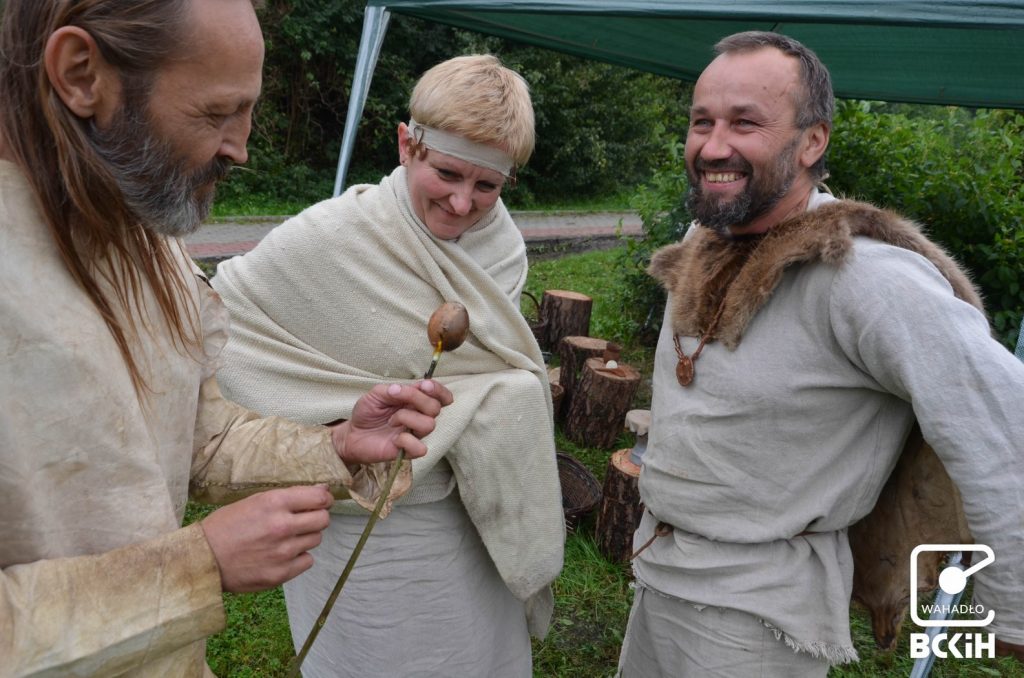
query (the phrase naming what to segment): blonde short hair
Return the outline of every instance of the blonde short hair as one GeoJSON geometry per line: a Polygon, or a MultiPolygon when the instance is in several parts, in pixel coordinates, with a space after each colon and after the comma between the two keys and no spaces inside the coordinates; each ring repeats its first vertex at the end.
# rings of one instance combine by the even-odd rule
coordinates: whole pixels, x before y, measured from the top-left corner
{"type": "Polygon", "coordinates": [[[523,166],[532,154],[535,142],[534,113],[527,83],[518,73],[506,67],[494,55],[468,55],[453,58],[436,65],[423,74],[415,86],[409,104],[411,115],[419,124],[457,134],[475,142],[493,145],[501,148],[510,154],[517,166],[523,166]]]}

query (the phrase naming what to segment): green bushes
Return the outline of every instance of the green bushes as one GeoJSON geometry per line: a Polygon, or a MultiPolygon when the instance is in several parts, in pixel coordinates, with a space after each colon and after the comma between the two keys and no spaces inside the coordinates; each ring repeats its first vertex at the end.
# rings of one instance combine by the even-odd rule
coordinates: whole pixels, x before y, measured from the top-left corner
{"type": "Polygon", "coordinates": [[[667,129],[681,131],[679,121],[689,96],[690,86],[679,81],[534,48],[503,46],[489,40],[489,46],[530,83],[536,116],[537,143],[534,155],[520,176],[520,186],[510,195],[514,206],[528,207],[537,202],[546,204],[580,196],[597,197],[630,191],[650,177],[667,129]]]}
{"type": "MultiPolygon", "coordinates": [[[[365,3],[357,0],[268,0],[260,16],[266,43],[263,90],[254,119],[248,171],[236,171],[219,191],[218,202],[231,211],[244,210],[247,203],[294,204],[299,208],[331,196],[361,30],[365,3]]],[[[350,172],[353,182],[376,181],[396,165],[395,127],[406,115],[405,108],[410,88],[423,69],[464,50],[465,35],[452,29],[407,18],[391,23],[356,140],[354,159],[350,172]]]]}
{"type": "MultiPolygon", "coordinates": [[[[523,74],[531,86],[537,120],[537,146],[533,157],[520,176],[519,186],[505,195],[512,206],[525,209],[540,204],[577,204],[628,192],[650,175],[666,120],[676,120],[690,86],[682,82],[522,45],[396,14],[390,21],[356,139],[348,183],[376,182],[397,164],[396,129],[399,122],[407,119],[407,100],[413,84],[426,69],[450,57],[473,52],[492,52],[523,74]]],[[[331,195],[362,26],[364,2],[353,0],[269,0],[260,15],[267,46],[263,90],[250,143],[250,172],[235,172],[220,192],[221,212],[243,209],[250,202],[303,206],[331,195]]]]}
{"type": "Polygon", "coordinates": [[[653,344],[661,325],[665,299],[664,291],[646,272],[651,256],[657,249],[677,241],[682,237],[691,219],[684,202],[688,187],[684,154],[684,142],[672,135],[663,147],[661,162],[648,184],[640,187],[631,200],[631,207],[637,211],[642,219],[645,236],[643,240],[627,239],[620,261],[627,292],[627,302],[624,306],[624,315],[631,320],[634,330],[644,344],[653,344]]]}
{"type": "Polygon", "coordinates": [[[829,184],[837,194],[863,199],[894,209],[924,224],[928,232],[972,272],[976,283],[980,285],[993,326],[1000,339],[1011,349],[1015,343],[1024,307],[1024,290],[1020,287],[1024,272],[1024,116],[1010,111],[970,111],[958,108],[900,107],[890,113],[884,105],[865,102],[840,102],[828,160],[832,174],[829,184]]]}
{"type": "MultiPolygon", "coordinates": [[[[1015,345],[1024,307],[1024,116],[1010,111],[972,111],[956,108],[891,106],[855,101],[839,102],[829,151],[830,187],[837,195],[863,200],[895,210],[922,223],[932,238],[946,247],[971,273],[981,288],[994,329],[1000,340],[1011,349],[1015,345]]],[[[642,214],[647,240],[629,243],[621,264],[632,295],[627,309],[639,315],[654,307],[652,318],[659,322],[664,295],[643,272],[654,249],[679,239],[689,218],[682,204],[686,191],[685,168],[681,141],[672,138],[663,148],[661,161],[650,183],[636,193],[632,205],[642,214]]],[[[634,318],[640,328],[643,319],[634,318]]]]}

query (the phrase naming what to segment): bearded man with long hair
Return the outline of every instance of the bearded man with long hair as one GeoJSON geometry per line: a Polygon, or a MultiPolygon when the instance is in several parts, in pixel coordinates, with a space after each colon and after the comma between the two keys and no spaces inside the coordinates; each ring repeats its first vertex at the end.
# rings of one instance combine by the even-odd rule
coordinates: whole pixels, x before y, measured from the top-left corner
{"type": "MultiPolygon", "coordinates": [[[[359,400],[349,421],[320,427],[261,417],[222,398],[214,375],[228,330],[226,311],[177,238],[199,227],[213,200],[215,185],[234,163],[244,163],[253,107],[260,91],[263,43],[252,0],[6,0],[0,41],[0,517],[0,675],[209,676],[202,639],[224,627],[221,591],[253,591],[273,587],[309,568],[333,498],[351,498],[371,507],[386,463],[403,447],[410,458],[426,453],[421,441],[452,394],[437,383],[379,385],[359,400]],[[189,495],[204,502],[229,504],[186,528],[180,527],[189,495]]],[[[407,468],[396,493],[409,486],[407,468]]]]}

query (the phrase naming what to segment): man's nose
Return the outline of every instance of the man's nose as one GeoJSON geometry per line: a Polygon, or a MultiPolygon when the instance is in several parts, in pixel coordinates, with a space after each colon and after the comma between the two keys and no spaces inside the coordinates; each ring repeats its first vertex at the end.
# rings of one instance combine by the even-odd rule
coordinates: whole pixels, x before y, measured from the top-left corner
{"type": "Polygon", "coordinates": [[[224,132],[218,154],[222,157],[229,157],[234,164],[243,164],[248,161],[247,141],[251,132],[252,115],[243,115],[225,125],[224,132]]]}
{"type": "Polygon", "coordinates": [[[716,123],[701,148],[700,153],[701,158],[708,160],[728,159],[734,152],[730,142],[726,123],[716,123]]]}

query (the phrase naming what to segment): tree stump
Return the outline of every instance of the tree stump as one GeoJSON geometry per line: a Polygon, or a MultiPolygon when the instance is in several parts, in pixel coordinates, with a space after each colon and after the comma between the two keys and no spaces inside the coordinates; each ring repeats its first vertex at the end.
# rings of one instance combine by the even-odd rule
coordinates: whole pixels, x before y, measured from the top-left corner
{"type": "Polygon", "coordinates": [[[539,310],[539,318],[545,325],[544,339],[540,348],[549,350],[558,347],[561,339],[566,336],[588,336],[593,301],[591,297],[573,291],[561,290],[548,290],[543,293],[539,310]]]}
{"type": "Polygon", "coordinates": [[[558,380],[563,388],[563,394],[560,411],[556,411],[556,415],[559,419],[568,413],[577,381],[586,359],[602,356],[608,344],[606,340],[584,336],[567,336],[562,339],[558,346],[558,352],[560,363],[558,380]]]}
{"type": "Polygon", "coordinates": [[[630,449],[622,449],[612,454],[606,470],[601,503],[597,519],[595,536],[599,551],[610,561],[620,563],[627,562],[632,551],[633,534],[639,525],[644,508],[638,489],[638,479],[641,468],[630,461],[630,449]]]}
{"type": "Polygon", "coordinates": [[[556,382],[550,382],[550,386],[552,401],[552,410],[554,414],[560,409],[561,403],[564,396],[564,390],[562,386],[556,382]]]}
{"type": "Polygon", "coordinates": [[[614,369],[607,369],[602,358],[590,358],[585,363],[579,380],[576,386],[566,419],[566,436],[575,443],[591,447],[611,448],[622,430],[623,417],[629,409],[640,383],[640,374],[632,367],[620,364],[614,369]]]}

